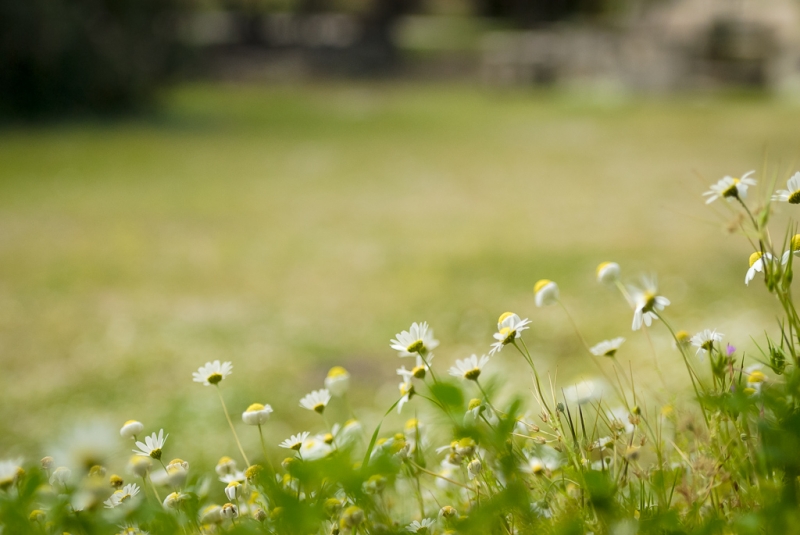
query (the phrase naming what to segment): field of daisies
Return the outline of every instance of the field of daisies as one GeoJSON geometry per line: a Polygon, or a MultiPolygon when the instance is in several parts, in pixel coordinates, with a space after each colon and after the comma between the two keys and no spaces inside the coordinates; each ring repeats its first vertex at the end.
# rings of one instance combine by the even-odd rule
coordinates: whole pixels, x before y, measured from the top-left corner
{"type": "Polygon", "coordinates": [[[672,319],[673,302],[659,290],[657,275],[632,276],[616,261],[601,262],[592,275],[631,315],[606,341],[588,340],[555,279],[532,281],[535,307],[548,308],[570,326],[582,349],[581,360],[591,379],[564,383],[556,368],[540,358],[549,349],[530,336],[538,327],[522,310],[499,312],[494,337],[450,365],[434,357],[441,347],[432,326],[423,320],[399,328],[383,350],[390,356],[383,364],[396,369],[397,390],[378,410],[351,402],[352,376],[343,366],[332,367],[317,389],[298,397],[296,411],[314,415],[314,423],[276,438],[270,395],[243,406],[232,405],[227,393],[239,383],[255,379],[244,365],[219,359],[200,364],[190,377],[216,405],[209,419],[226,444],[213,470],[201,470],[178,447],[170,429],[155,429],[147,420],[119,422],[119,441],[131,451],[127,459],[88,459],[83,467],[62,466],[56,452],[39,460],[11,458],[0,461],[0,526],[3,534],[207,534],[211,533],[334,534],[715,533],[788,533],[796,531],[800,513],[800,370],[800,319],[792,295],[793,263],[800,254],[800,234],[794,221],[782,228],[771,226],[773,214],[790,212],[800,201],[800,172],[783,178],[751,171],[737,177],[724,176],[704,194],[705,203],[726,210],[751,253],[737,285],[758,286],[774,298],[775,324],[765,331],[723,334],[713,326],[690,333],[672,319]],[[672,338],[669,358],[653,343],[646,354],[626,355],[626,338],[663,336],[672,338]],[[633,357],[655,371],[656,380],[642,380],[630,364],[633,357]],[[738,348],[731,340],[750,341],[751,352],[738,348]],[[758,184],[767,195],[753,195],[758,184]]]}

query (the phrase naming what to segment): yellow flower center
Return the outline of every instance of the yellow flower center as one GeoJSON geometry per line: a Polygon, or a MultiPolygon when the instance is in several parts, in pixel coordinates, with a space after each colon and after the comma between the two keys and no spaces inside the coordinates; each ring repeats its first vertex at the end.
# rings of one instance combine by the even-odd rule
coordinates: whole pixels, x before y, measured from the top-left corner
{"type": "Polygon", "coordinates": [[[800,204],[800,190],[795,190],[797,191],[792,192],[788,199],[788,202],[792,204],[800,204]]]}
{"type": "Polygon", "coordinates": [[[318,413],[321,414],[324,412],[325,408],[325,404],[320,402],[314,405],[313,410],[318,413]]]}
{"type": "Polygon", "coordinates": [[[612,263],[610,262],[603,262],[599,264],[596,269],[596,273],[599,277],[599,275],[603,269],[604,269],[612,263]]]}
{"type": "Polygon", "coordinates": [[[412,373],[413,377],[420,379],[424,379],[426,374],[426,369],[423,364],[423,366],[417,366],[412,369],[412,373]]]}
{"type": "Polygon", "coordinates": [[[324,442],[329,445],[333,443],[334,439],[334,438],[333,434],[329,433],[325,433],[327,434],[324,437],[324,442]]]}
{"type": "Polygon", "coordinates": [[[411,344],[407,346],[407,352],[412,353],[417,353],[421,351],[424,347],[424,342],[420,339],[421,340],[417,340],[411,344]]]}
{"type": "Polygon", "coordinates": [[[502,343],[505,345],[512,342],[515,338],[516,334],[516,330],[512,330],[512,329],[508,327],[504,327],[499,330],[499,332],[503,337],[502,343]]]}
{"type": "Polygon", "coordinates": [[[415,418],[410,418],[405,424],[405,429],[408,430],[414,430],[418,427],[419,423],[417,419],[415,418]]]}
{"type": "Polygon", "coordinates": [[[791,240],[790,241],[790,246],[793,251],[797,251],[800,250],[800,234],[796,234],[798,235],[793,236],[791,240]]]}
{"type": "Polygon", "coordinates": [[[713,340],[708,340],[701,345],[701,348],[709,352],[712,350],[713,346],[713,340]]]}
{"type": "Polygon", "coordinates": [[[223,378],[222,374],[218,373],[211,373],[207,378],[207,382],[214,385],[220,383],[223,378]]]}
{"type": "Polygon", "coordinates": [[[412,384],[402,383],[400,387],[400,391],[401,395],[405,396],[408,395],[409,399],[411,398],[414,393],[414,385],[412,384]]]}
{"type": "Polygon", "coordinates": [[[751,373],[747,379],[749,383],[760,383],[765,381],[766,380],[766,376],[761,372],[757,370],[756,370],[752,372],[751,373]]]}
{"type": "Polygon", "coordinates": [[[604,353],[604,356],[609,357],[614,357],[617,351],[617,348],[611,348],[604,353]]]}
{"type": "Polygon", "coordinates": [[[642,308],[642,312],[652,312],[656,303],[656,296],[649,292],[644,293],[644,305],[642,308]]]}
{"type": "Polygon", "coordinates": [[[749,258],[749,266],[751,267],[762,257],[763,253],[759,251],[752,253],[749,258]]]}
{"type": "Polygon", "coordinates": [[[677,332],[675,336],[678,342],[679,343],[683,344],[688,342],[690,338],[690,336],[688,332],[684,330],[681,330],[677,332]]]}
{"type": "Polygon", "coordinates": [[[534,287],[534,293],[539,293],[542,289],[544,287],[551,282],[550,280],[546,279],[542,279],[537,282],[536,283],[534,287]]]}
{"type": "Polygon", "coordinates": [[[161,460],[162,452],[160,448],[154,448],[149,454],[149,456],[157,460],[161,460]]]}
{"type": "Polygon", "coordinates": [[[132,424],[138,423],[138,421],[134,420],[129,420],[125,422],[124,425],[125,426],[132,424]]]}
{"type": "Polygon", "coordinates": [[[264,409],[265,408],[263,404],[257,403],[252,403],[246,410],[246,412],[251,412],[260,411],[264,409]]]}
{"type": "Polygon", "coordinates": [[[292,444],[291,449],[298,451],[299,451],[302,445],[302,442],[299,442],[299,441],[292,444]]]}
{"type": "Polygon", "coordinates": [[[498,323],[502,323],[504,321],[508,318],[514,315],[514,313],[512,312],[505,312],[499,317],[498,322],[498,323]]]}
{"type": "Polygon", "coordinates": [[[335,366],[329,370],[328,374],[328,378],[336,378],[349,375],[346,369],[340,366],[335,366]]]}
{"type": "Polygon", "coordinates": [[[481,406],[481,400],[476,398],[472,398],[474,399],[471,399],[468,405],[468,410],[470,411],[475,409],[481,406]]]}

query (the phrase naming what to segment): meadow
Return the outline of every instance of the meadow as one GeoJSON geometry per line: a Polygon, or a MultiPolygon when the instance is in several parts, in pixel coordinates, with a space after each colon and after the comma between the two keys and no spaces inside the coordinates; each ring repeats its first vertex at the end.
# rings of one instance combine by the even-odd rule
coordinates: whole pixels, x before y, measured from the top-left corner
{"type": "MultiPolygon", "coordinates": [[[[630,331],[630,309],[618,295],[595,283],[594,266],[609,259],[621,264],[626,276],[657,272],[675,325],[691,333],[717,327],[741,350],[755,351],[750,336],[776,327],[777,306],[761,285],[743,285],[751,250],[746,241],[729,235],[741,221],[724,203],[706,207],[700,195],[719,178],[756,169],[760,180],[750,196],[758,204],[797,167],[800,105],[790,100],[748,95],[691,95],[657,98],[487,90],[455,86],[363,83],[273,87],[197,85],[174,88],[156,113],[134,119],[7,127],[0,132],[0,390],[0,453],[36,461],[41,455],[76,451],[85,442],[100,443],[124,463],[129,447],[118,440],[117,427],[130,418],[171,432],[171,446],[198,466],[212,466],[221,455],[236,452],[216,398],[191,381],[191,372],[215,358],[235,363],[224,394],[234,416],[256,400],[275,408],[268,441],[275,444],[317,417],[296,407],[302,395],[320,386],[330,366],[344,365],[352,375],[352,399],[368,420],[383,413],[386,399],[396,397],[396,359],[387,342],[414,321],[428,321],[441,344],[436,362],[444,366],[490,346],[498,315],[510,309],[533,321],[527,340],[542,368],[566,384],[592,377],[573,327],[561,310],[535,308],[532,287],[541,277],[558,281],[562,299],[588,341],[629,337],[624,367],[635,369],[644,383],[656,380],[653,351],[666,378],[662,391],[673,397],[691,393],[668,332],[652,330],[652,338],[630,331]]],[[[521,393],[530,392],[530,376],[519,360],[495,359],[521,393]]],[[[258,448],[258,435],[247,435],[245,446],[258,448]]],[[[792,212],[782,205],[774,217],[785,219],[792,212]]]]}

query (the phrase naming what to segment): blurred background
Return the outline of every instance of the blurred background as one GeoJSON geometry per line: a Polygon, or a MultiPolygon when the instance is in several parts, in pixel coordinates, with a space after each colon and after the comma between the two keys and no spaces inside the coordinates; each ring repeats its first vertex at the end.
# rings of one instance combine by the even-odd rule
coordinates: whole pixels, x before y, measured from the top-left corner
{"type": "MultiPolygon", "coordinates": [[[[116,430],[127,419],[142,420],[148,432],[164,427],[171,435],[167,455],[205,463],[235,452],[214,392],[191,381],[191,372],[210,359],[231,360],[235,371],[221,386],[234,418],[251,402],[271,403],[277,412],[268,431],[272,445],[302,429],[319,430],[318,416],[296,406],[304,393],[320,387],[329,367],[342,364],[352,372],[353,401],[366,421],[397,400],[397,357],[388,340],[415,321],[429,321],[441,343],[435,363],[442,371],[457,358],[488,351],[498,316],[509,309],[534,320],[527,341],[543,367],[566,384],[596,375],[562,310],[534,308],[532,286],[540,277],[557,280],[565,303],[589,343],[625,335],[620,361],[635,368],[659,402],[688,386],[681,363],[661,325],[651,331],[663,382],[644,333],[630,333],[631,312],[618,294],[595,283],[594,270],[599,261],[617,260],[628,280],[657,271],[674,326],[693,332],[716,327],[743,351],[756,349],[749,336],[775,329],[776,308],[759,285],[743,285],[750,250],[728,205],[703,206],[702,192],[724,175],[756,169],[759,182],[749,199],[758,205],[800,165],[800,2],[787,0],[31,0],[0,3],[0,430],[0,456],[23,455],[33,460],[46,453],[103,444],[126,458],[116,430]]],[[[523,361],[508,349],[494,359],[488,372],[516,378],[519,393],[530,389],[523,361]]],[[[793,207],[782,206],[776,216],[780,236],[793,207]]],[[[248,447],[257,448],[257,435],[241,429],[248,447]]],[[[332,418],[342,420],[345,410],[334,402],[332,418]]]]}

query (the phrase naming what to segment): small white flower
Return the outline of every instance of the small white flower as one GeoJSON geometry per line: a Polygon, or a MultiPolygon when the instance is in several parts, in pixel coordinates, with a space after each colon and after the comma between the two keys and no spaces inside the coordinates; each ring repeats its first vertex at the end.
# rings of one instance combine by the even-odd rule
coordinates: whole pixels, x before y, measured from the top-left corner
{"type": "Polygon", "coordinates": [[[208,362],[203,366],[199,368],[197,372],[193,372],[193,381],[203,384],[207,386],[216,385],[232,373],[232,363],[228,362],[220,363],[219,359],[212,362],[208,362]]]}
{"type": "Polygon", "coordinates": [[[211,524],[219,522],[221,519],[221,506],[214,504],[212,504],[203,509],[200,513],[200,521],[203,523],[207,523],[211,524]]]}
{"type": "Polygon", "coordinates": [[[221,482],[225,483],[226,485],[232,482],[237,482],[242,483],[246,480],[246,476],[244,472],[237,470],[232,473],[227,474],[219,478],[221,482]]]}
{"type": "Polygon", "coordinates": [[[145,477],[150,471],[152,467],[152,462],[149,457],[143,457],[137,454],[131,457],[128,464],[128,468],[129,472],[140,478],[145,477]]]}
{"type": "Polygon", "coordinates": [[[427,362],[419,355],[416,356],[416,365],[411,370],[407,370],[404,365],[395,372],[402,377],[405,382],[410,382],[412,378],[423,379],[425,378],[430,363],[435,356],[430,352],[426,357],[427,362]]]}
{"type": "Polygon", "coordinates": [[[436,348],[440,343],[433,338],[433,331],[428,326],[426,322],[417,323],[413,322],[408,332],[407,330],[397,334],[395,339],[390,340],[391,348],[397,350],[400,357],[409,357],[415,354],[424,354],[436,348]]]}
{"type": "Polygon", "coordinates": [[[773,201],[787,202],[793,204],[800,204],[800,172],[796,172],[787,182],[787,190],[778,190],[772,197],[773,201]]]}
{"type": "Polygon", "coordinates": [[[189,495],[184,493],[179,492],[175,491],[167,495],[162,504],[164,508],[169,509],[177,509],[183,501],[189,498],[189,495]]]}
{"type": "Polygon", "coordinates": [[[615,407],[607,412],[607,416],[611,425],[612,429],[616,428],[625,431],[626,433],[630,433],[634,431],[635,427],[630,420],[630,413],[623,407],[615,407]]]}
{"type": "Polygon", "coordinates": [[[126,485],[121,489],[115,491],[104,503],[106,508],[114,508],[124,504],[137,495],[140,490],[137,484],[134,483],[126,485]]]}
{"type": "Polygon", "coordinates": [[[603,393],[603,385],[599,382],[591,380],[583,380],[565,389],[565,395],[568,402],[582,405],[596,400],[601,398],[603,393]]]}
{"type": "MultiPolygon", "coordinates": [[[[769,253],[754,252],[750,255],[749,262],[750,266],[746,274],[745,283],[747,285],[754,279],[756,272],[762,272],[765,265],[765,260],[772,262],[774,259],[773,255],[769,253]]],[[[788,255],[784,258],[788,261],[788,255]]]]}
{"type": "Polygon", "coordinates": [[[554,282],[546,279],[542,279],[537,282],[534,287],[535,299],[536,306],[539,307],[547,306],[557,303],[559,296],[559,290],[557,284],[554,282]]]}
{"type": "Polygon", "coordinates": [[[719,180],[717,183],[710,186],[710,190],[704,193],[703,196],[709,196],[705,204],[709,204],[719,198],[723,198],[727,200],[736,199],[745,200],[748,186],[756,186],[756,180],[749,177],[756,171],[752,170],[745,174],[739,179],[727,176],[719,180]]]}
{"type": "Polygon", "coordinates": [[[470,480],[474,479],[481,473],[482,469],[482,464],[480,460],[476,458],[469,462],[467,466],[468,474],[470,480]]]}
{"type": "Polygon", "coordinates": [[[240,481],[233,481],[229,482],[225,489],[225,493],[229,501],[234,501],[241,496],[242,490],[242,485],[240,481]]]}
{"type": "Polygon", "coordinates": [[[312,410],[320,414],[324,412],[325,408],[329,402],[331,398],[330,392],[326,389],[322,389],[313,391],[305,396],[300,400],[300,406],[309,410],[312,410]]]}
{"type": "Polygon", "coordinates": [[[14,483],[23,472],[21,467],[22,459],[13,459],[11,460],[6,460],[0,461],[0,490],[6,489],[14,483]]]}
{"type": "Polygon", "coordinates": [[[313,436],[304,440],[299,450],[299,453],[304,460],[311,461],[321,459],[330,454],[333,450],[332,446],[325,441],[326,436],[313,436]]]}
{"type": "Polygon", "coordinates": [[[401,413],[403,406],[412,398],[415,393],[414,385],[410,382],[401,382],[399,385],[399,389],[402,396],[397,405],[398,409],[398,414],[401,413]]]}
{"type": "Polygon", "coordinates": [[[49,481],[52,486],[60,490],[65,490],[68,484],[71,477],[71,469],[62,466],[55,469],[51,475],[49,481]]]}
{"type": "Polygon", "coordinates": [[[435,521],[432,519],[426,518],[421,521],[414,521],[405,528],[410,532],[423,534],[428,533],[430,529],[432,531],[433,526],[435,525],[435,521]]]}
{"type": "Polygon", "coordinates": [[[123,425],[120,430],[120,436],[127,439],[130,438],[134,438],[143,431],[144,427],[142,423],[138,421],[134,420],[127,420],[123,425]]]}
{"type": "Polygon", "coordinates": [[[310,434],[309,432],[304,432],[294,435],[280,443],[279,446],[283,448],[295,450],[299,450],[304,442],[310,434]]]}
{"type": "Polygon", "coordinates": [[[332,395],[339,397],[343,396],[349,388],[350,382],[350,374],[346,369],[340,366],[335,366],[330,369],[327,376],[324,381],[325,387],[329,390],[332,395]]]}
{"type": "Polygon", "coordinates": [[[504,346],[514,341],[521,336],[522,331],[526,330],[531,322],[527,318],[523,320],[515,313],[507,312],[498,317],[498,331],[492,336],[498,341],[492,344],[489,355],[493,355],[497,352],[501,351],[504,346]]]}
{"type": "Polygon", "coordinates": [[[268,421],[273,410],[271,406],[258,403],[253,403],[242,414],[242,419],[245,424],[250,425],[263,425],[268,421]]]}
{"type": "Polygon", "coordinates": [[[138,450],[131,450],[137,455],[148,457],[158,460],[161,458],[163,447],[169,435],[164,436],[162,428],[158,434],[154,433],[150,436],[145,437],[145,442],[137,441],[136,444],[138,450]]]}
{"type": "Polygon", "coordinates": [[[450,368],[449,373],[451,376],[458,377],[469,380],[476,381],[480,375],[483,368],[489,361],[489,357],[485,355],[481,356],[480,359],[474,354],[465,359],[457,360],[454,366],[450,368]]]}
{"type": "Polygon", "coordinates": [[[612,262],[603,262],[597,266],[596,272],[597,276],[597,281],[606,284],[612,284],[619,280],[621,271],[619,264],[612,262]]]}
{"type": "Polygon", "coordinates": [[[560,468],[562,463],[555,451],[551,449],[543,448],[544,454],[540,456],[526,455],[526,463],[522,466],[522,470],[535,475],[539,475],[548,472],[552,472],[560,468]]]}
{"type": "Polygon", "coordinates": [[[222,507],[220,511],[221,518],[234,519],[239,516],[239,512],[238,508],[235,504],[229,503],[225,503],[222,507]]]}
{"type": "Polygon", "coordinates": [[[120,525],[121,531],[116,535],[149,535],[149,532],[144,531],[139,528],[137,524],[126,524],[124,525],[120,525]]]}
{"type": "Polygon", "coordinates": [[[633,297],[634,307],[634,317],[632,325],[632,330],[639,330],[643,324],[649,327],[652,323],[653,319],[657,319],[656,312],[663,311],[666,306],[670,305],[670,301],[665,297],[657,295],[657,285],[654,277],[652,278],[645,277],[643,280],[643,288],[631,287],[630,292],[633,297]]]}
{"type": "Polygon", "coordinates": [[[625,338],[621,337],[618,337],[613,339],[603,341],[597,344],[590,349],[591,353],[598,356],[614,357],[621,345],[625,342],[625,338]]]}
{"type": "Polygon", "coordinates": [[[800,234],[793,236],[789,242],[789,250],[783,252],[781,261],[782,265],[786,265],[788,263],[790,255],[800,256],[800,234]]]}
{"type": "Polygon", "coordinates": [[[719,333],[715,330],[706,329],[696,334],[691,339],[691,344],[698,348],[696,354],[704,354],[711,351],[715,342],[721,342],[725,334],[719,333]]]}
{"type": "Polygon", "coordinates": [[[216,473],[221,477],[231,474],[235,473],[237,470],[237,464],[235,460],[227,456],[222,456],[219,460],[215,468],[216,473]]]}

